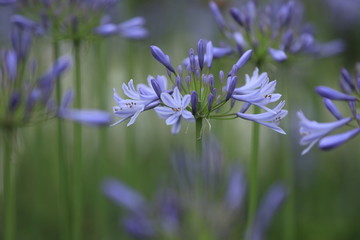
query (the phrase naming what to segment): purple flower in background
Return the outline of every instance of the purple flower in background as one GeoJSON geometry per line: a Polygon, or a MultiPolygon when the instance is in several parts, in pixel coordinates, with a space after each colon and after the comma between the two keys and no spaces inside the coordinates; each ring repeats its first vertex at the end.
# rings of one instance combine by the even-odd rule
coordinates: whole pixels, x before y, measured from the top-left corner
{"type": "Polygon", "coordinates": [[[327,109],[337,120],[337,121],[325,123],[319,123],[316,121],[309,121],[301,111],[298,114],[300,121],[300,133],[302,136],[300,140],[300,145],[309,145],[306,149],[301,152],[304,156],[315,144],[319,142],[319,148],[323,150],[329,150],[337,147],[357,136],[360,132],[360,119],[357,107],[356,107],[360,100],[358,96],[360,92],[360,73],[358,68],[357,71],[356,77],[352,77],[348,71],[343,68],[340,73],[339,83],[340,81],[341,91],[325,86],[319,86],[315,88],[316,92],[322,97],[324,98],[324,104],[327,109]],[[345,104],[349,109],[351,116],[345,117],[339,110],[335,103],[341,104],[345,104]],[[344,128],[345,125],[348,129],[344,132],[334,134],[329,136],[327,135],[339,128],[344,128]]]}
{"type": "Polygon", "coordinates": [[[65,93],[63,97],[62,104],[57,111],[57,116],[60,118],[81,123],[82,124],[92,126],[107,126],[111,123],[112,119],[112,115],[108,112],[99,110],[91,109],[75,109],[69,108],[69,105],[73,97],[72,91],[69,91],[65,93]]]}
{"type": "MultiPolygon", "coordinates": [[[[205,231],[208,237],[228,239],[228,236],[239,235],[239,229],[245,229],[244,200],[246,195],[247,185],[246,179],[241,167],[234,164],[229,164],[225,161],[220,147],[213,138],[205,139],[203,154],[196,159],[182,152],[175,153],[172,162],[172,170],[169,174],[167,180],[160,185],[153,198],[147,199],[140,193],[121,181],[110,178],[103,181],[102,190],[107,197],[123,209],[121,218],[122,228],[132,237],[136,239],[169,239],[173,238],[182,239],[200,239],[205,231]],[[195,219],[202,225],[194,224],[195,219]],[[235,228],[232,226],[240,226],[235,228]]],[[[278,211],[286,196],[286,189],[281,183],[273,185],[265,196],[258,210],[251,228],[247,232],[247,236],[254,240],[263,239],[274,215],[278,211]]]]}
{"type": "Polygon", "coordinates": [[[300,2],[296,1],[287,1],[283,3],[276,1],[262,5],[256,1],[250,0],[246,3],[243,3],[239,8],[233,7],[230,9],[229,14],[233,19],[236,25],[232,22],[226,22],[220,9],[215,2],[210,2],[209,7],[221,32],[231,42],[235,42],[235,46],[233,46],[233,52],[237,52],[241,54],[248,49],[252,49],[254,55],[253,59],[257,65],[262,62],[268,57],[277,62],[283,62],[293,55],[300,53],[305,53],[323,57],[332,55],[344,51],[343,42],[338,40],[323,44],[317,42],[314,35],[302,22],[303,8],[300,2]]]}
{"type": "Polygon", "coordinates": [[[30,59],[28,54],[30,48],[31,38],[26,29],[15,29],[16,33],[12,35],[12,39],[13,49],[5,50],[1,50],[0,67],[0,105],[3,110],[0,114],[0,128],[16,128],[33,122],[37,122],[56,117],[78,122],[89,125],[96,126],[102,126],[109,125],[112,119],[112,115],[110,113],[98,110],[84,110],[68,108],[72,98],[72,93],[68,92],[64,95],[62,103],[56,103],[53,98],[53,94],[56,82],[72,65],[72,61],[71,57],[67,56],[60,57],[43,75],[37,76],[36,60],[30,59]]]}
{"type": "Polygon", "coordinates": [[[273,185],[268,191],[261,204],[256,214],[254,222],[251,228],[248,232],[246,239],[251,240],[261,240],[265,239],[266,231],[274,215],[283,203],[286,197],[287,193],[286,187],[282,184],[278,183],[273,185]]]}
{"type": "Polygon", "coordinates": [[[210,72],[213,64],[213,58],[218,56],[223,51],[213,47],[212,42],[200,39],[197,45],[196,51],[191,48],[188,55],[177,68],[174,68],[169,57],[163,50],[156,46],[150,46],[151,53],[156,60],[164,66],[168,75],[172,80],[173,86],[168,89],[166,76],[148,77],[148,86],[140,84],[135,88],[131,80],[129,86],[123,85],[124,94],[130,99],[122,99],[116,92],[114,98],[118,105],[114,109],[114,114],[122,119],[113,125],[120,123],[127,119],[131,118],[129,124],[130,126],[143,111],[154,108],[160,118],[166,119],[166,125],[173,125],[171,133],[175,134],[179,132],[181,127],[180,123],[182,118],[189,121],[208,119],[234,119],[238,117],[238,111],[231,112],[238,102],[242,103],[243,105],[240,115],[252,106],[261,108],[269,113],[272,116],[262,115],[258,115],[258,121],[254,117],[246,114],[241,118],[258,122],[275,130],[279,132],[284,133],[278,125],[280,119],[286,115],[287,111],[271,107],[269,105],[281,99],[281,94],[275,93],[276,81],[270,81],[266,73],[259,74],[259,69],[255,69],[252,76],[246,75],[244,84],[241,77],[237,76],[239,72],[250,59],[252,55],[252,49],[243,53],[226,74],[221,70],[217,73],[210,72]]]}

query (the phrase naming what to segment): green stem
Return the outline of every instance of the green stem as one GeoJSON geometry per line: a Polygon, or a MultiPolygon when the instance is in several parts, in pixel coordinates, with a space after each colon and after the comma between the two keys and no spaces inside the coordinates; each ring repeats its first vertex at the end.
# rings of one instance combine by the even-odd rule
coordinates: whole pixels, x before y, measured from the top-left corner
{"type": "Polygon", "coordinates": [[[14,240],[15,238],[16,212],[15,214],[15,186],[14,179],[11,174],[12,170],[11,166],[13,163],[11,160],[13,130],[6,130],[2,133],[4,134],[3,139],[3,152],[4,160],[3,158],[4,164],[4,197],[5,225],[5,231],[4,240],[14,240]]]}
{"type": "MultiPolygon", "coordinates": [[[[69,216],[70,212],[68,203],[69,195],[67,190],[68,188],[68,184],[67,175],[68,177],[66,160],[64,152],[65,152],[64,145],[65,144],[64,137],[64,127],[63,123],[61,119],[57,119],[57,144],[58,166],[58,177],[60,194],[59,195],[60,223],[64,239],[69,239],[69,216]]],[[[61,104],[62,90],[61,86],[60,77],[56,78],[56,101],[58,105],[61,104]]],[[[53,44],[53,59],[55,63],[58,59],[60,54],[60,46],[58,41],[54,39],[53,44]]]]}
{"type": "MultiPolygon", "coordinates": [[[[249,183],[250,187],[249,192],[249,199],[248,220],[248,227],[252,227],[251,226],[253,222],[256,210],[257,205],[258,185],[258,163],[259,147],[260,127],[258,123],[254,122],[253,121],[252,136],[252,149],[250,163],[250,179],[249,183]]],[[[258,114],[260,109],[256,108],[255,107],[254,114],[258,114]]]]}
{"type": "MultiPolygon", "coordinates": [[[[75,123],[74,130],[74,183],[73,201],[74,206],[73,211],[73,227],[72,231],[73,235],[73,240],[78,240],[82,239],[82,203],[82,177],[83,173],[82,166],[82,129],[80,124],[75,123]]],[[[74,48],[75,62],[75,104],[74,104],[76,108],[81,109],[81,76],[80,47],[80,41],[74,40],[73,44],[74,48]]]]}
{"type": "MultiPolygon", "coordinates": [[[[96,83],[97,89],[95,90],[99,92],[99,99],[100,109],[105,109],[107,104],[106,105],[108,81],[106,68],[107,64],[106,61],[105,46],[104,41],[100,40],[97,45],[97,54],[98,74],[96,83]],[[98,81],[98,79],[102,79],[102,81],[98,81]]],[[[95,161],[95,171],[96,175],[95,184],[98,184],[102,179],[105,173],[105,167],[107,163],[109,156],[107,149],[108,143],[108,128],[100,128],[99,131],[99,137],[100,139],[99,144],[99,148],[98,159],[102,159],[102,161],[95,161]]],[[[96,195],[95,204],[95,208],[96,216],[98,220],[96,225],[98,230],[97,232],[99,237],[103,238],[107,238],[107,219],[106,214],[107,210],[105,202],[100,192],[96,195]]]]}
{"type": "MultiPolygon", "coordinates": [[[[284,205],[284,239],[291,240],[295,240],[296,238],[295,206],[294,185],[295,178],[294,171],[294,158],[292,155],[292,148],[290,142],[285,138],[281,138],[282,144],[281,142],[282,148],[282,156],[284,169],[283,170],[284,178],[286,183],[288,187],[288,192],[287,199],[284,205]]],[[[286,97],[287,109],[293,109],[293,98],[289,98],[289,85],[283,85],[282,91],[286,97]]],[[[291,124],[290,121],[292,117],[288,116],[285,122],[287,129],[290,129],[291,124]]],[[[291,74],[287,74],[288,76],[291,74]]]]}
{"type": "Polygon", "coordinates": [[[202,137],[201,133],[202,129],[203,119],[201,118],[197,118],[196,121],[196,140],[195,138],[196,146],[196,156],[199,158],[201,158],[202,152],[202,137]]]}

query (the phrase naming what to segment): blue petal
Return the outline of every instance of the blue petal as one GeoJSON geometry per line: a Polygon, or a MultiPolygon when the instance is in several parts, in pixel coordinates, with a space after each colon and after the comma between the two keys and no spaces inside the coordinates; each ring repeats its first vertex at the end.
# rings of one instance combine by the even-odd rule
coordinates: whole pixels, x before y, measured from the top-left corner
{"type": "Polygon", "coordinates": [[[62,109],[60,112],[60,117],[66,119],[88,125],[97,126],[109,125],[112,119],[111,114],[108,113],[108,112],[96,110],[86,110],[66,109],[62,109]]]}
{"type": "Polygon", "coordinates": [[[176,134],[180,132],[181,126],[181,118],[179,118],[177,122],[172,126],[171,132],[172,134],[176,134]]]}
{"type": "Polygon", "coordinates": [[[182,115],[182,116],[185,120],[190,121],[190,122],[195,120],[195,119],[191,112],[186,110],[183,110],[182,115]]]}
{"type": "Polygon", "coordinates": [[[318,86],[317,88],[316,86],[316,91],[320,96],[334,100],[355,101],[356,99],[356,97],[342,93],[329,87],[323,86],[318,86]]]}
{"type": "Polygon", "coordinates": [[[105,194],[111,199],[121,206],[126,208],[134,212],[136,212],[142,209],[144,209],[146,203],[145,200],[140,194],[123,183],[117,180],[113,179],[109,179],[105,181],[104,181],[102,185],[102,189],[105,194]]]}
{"type": "Polygon", "coordinates": [[[177,108],[181,106],[182,105],[178,106],[174,100],[170,95],[171,94],[169,94],[165,92],[164,91],[161,95],[161,99],[163,103],[167,106],[168,106],[172,108],[177,108]]]}
{"type": "Polygon", "coordinates": [[[182,116],[176,113],[174,113],[174,114],[170,116],[170,117],[166,119],[166,124],[168,125],[172,125],[179,121],[179,118],[182,116]]]}
{"type": "Polygon", "coordinates": [[[285,61],[287,58],[287,56],[285,52],[281,50],[270,48],[268,50],[270,54],[275,61],[280,62],[285,61]]]}
{"type": "Polygon", "coordinates": [[[360,128],[358,128],[342,133],[333,135],[322,138],[319,143],[319,148],[325,150],[329,150],[337,147],[348,141],[360,133],[360,128]]]}

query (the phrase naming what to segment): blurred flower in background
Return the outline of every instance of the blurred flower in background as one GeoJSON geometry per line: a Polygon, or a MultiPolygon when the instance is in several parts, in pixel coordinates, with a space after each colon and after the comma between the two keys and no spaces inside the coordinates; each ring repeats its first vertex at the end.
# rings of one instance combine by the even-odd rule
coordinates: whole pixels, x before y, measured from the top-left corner
{"type": "Polygon", "coordinates": [[[176,239],[199,239],[204,236],[208,239],[239,239],[240,232],[246,233],[247,239],[256,240],[265,239],[266,232],[275,213],[282,204],[286,196],[286,188],[279,183],[272,186],[268,191],[258,209],[254,222],[250,228],[246,230],[244,218],[243,205],[247,186],[245,178],[241,167],[235,164],[226,165],[218,144],[214,139],[207,140],[204,146],[205,150],[200,160],[180,152],[174,155],[172,162],[173,170],[170,174],[166,184],[161,186],[151,201],[145,199],[143,195],[120,180],[109,178],[103,182],[102,189],[105,195],[111,200],[125,210],[122,219],[122,226],[129,235],[137,239],[159,238],[176,239]]]}
{"type": "Polygon", "coordinates": [[[53,97],[53,92],[57,79],[66,72],[72,62],[70,56],[65,56],[58,59],[46,73],[41,76],[37,76],[38,71],[37,66],[37,62],[29,57],[29,52],[31,45],[31,32],[27,29],[14,28],[11,38],[13,49],[1,50],[0,95],[1,101],[0,124],[1,128],[7,128],[12,129],[23,126],[32,122],[36,122],[55,117],[65,118],[85,123],[92,122],[96,125],[105,125],[110,123],[111,119],[111,115],[106,112],[98,112],[69,109],[67,104],[57,107],[53,97]],[[75,114],[81,114],[82,118],[74,117],[75,114]]]}
{"type": "Polygon", "coordinates": [[[42,35],[45,34],[51,36],[52,39],[57,40],[67,39],[76,40],[87,40],[95,38],[98,35],[104,36],[119,35],[125,38],[136,39],[144,38],[148,35],[148,31],[144,28],[145,20],[141,17],[136,17],[119,24],[115,24],[111,22],[110,16],[106,14],[107,10],[111,8],[116,4],[117,0],[80,0],[68,1],[42,0],[38,1],[28,0],[18,0],[15,5],[17,10],[21,15],[13,15],[13,22],[18,25],[24,27],[34,30],[38,34],[42,35]]]}
{"type": "Polygon", "coordinates": [[[135,87],[131,79],[127,86],[124,82],[122,87],[124,94],[130,99],[122,99],[114,89],[114,99],[118,105],[113,108],[115,116],[122,118],[113,126],[130,118],[128,126],[134,123],[139,114],[145,110],[154,109],[161,118],[166,119],[166,125],[173,125],[172,130],[173,134],[179,133],[181,126],[181,120],[184,119],[191,122],[195,120],[200,122],[204,119],[234,119],[238,117],[262,124],[280,133],[286,134],[278,125],[281,119],[287,115],[287,110],[283,110],[285,102],[280,102],[275,108],[271,108],[266,105],[278,101],[282,95],[275,92],[276,81],[270,81],[267,73],[260,73],[256,68],[252,76],[246,75],[245,83],[238,86],[238,71],[250,60],[252,53],[251,49],[245,52],[226,74],[221,70],[217,73],[211,73],[214,56],[221,56],[227,53],[227,49],[213,47],[212,42],[200,39],[197,46],[197,54],[191,48],[187,58],[175,70],[168,56],[158,46],[151,46],[151,52],[154,58],[164,66],[172,83],[172,87],[168,88],[168,78],[164,76],[148,76],[148,86],[140,84],[135,87]],[[250,114],[245,114],[252,104],[266,111],[264,113],[250,114]],[[242,109],[231,112],[237,102],[243,102],[242,109]]]}
{"type": "Polygon", "coordinates": [[[319,123],[315,121],[311,121],[306,118],[302,112],[297,113],[300,119],[300,133],[302,136],[300,142],[301,145],[310,145],[301,154],[306,154],[315,143],[319,142],[319,148],[323,150],[327,150],[335,148],[343,144],[360,133],[360,114],[358,113],[358,109],[360,89],[360,63],[357,63],[357,69],[356,74],[353,78],[345,67],[341,70],[339,82],[341,87],[341,91],[338,91],[332,88],[325,86],[320,86],[316,87],[316,92],[324,98],[324,104],[329,112],[332,114],[336,121],[328,123],[319,123]],[[334,102],[335,101],[348,107],[347,113],[350,117],[344,117],[334,102]],[[347,129],[345,132],[327,136],[325,136],[337,129],[346,125],[347,129]]]}
{"type": "Polygon", "coordinates": [[[254,60],[257,65],[267,61],[268,56],[278,62],[286,61],[290,56],[301,53],[312,54],[319,56],[328,56],[342,52],[344,47],[341,41],[338,40],[326,43],[320,43],[316,41],[315,34],[311,25],[303,23],[303,7],[300,2],[294,1],[290,1],[284,2],[274,1],[265,5],[258,4],[258,2],[250,0],[246,4],[242,4],[239,8],[234,7],[229,10],[234,22],[227,22],[222,14],[218,5],[214,2],[210,2],[209,5],[219,28],[229,42],[222,44],[232,47],[234,52],[241,54],[248,49],[253,49],[254,60]]]}

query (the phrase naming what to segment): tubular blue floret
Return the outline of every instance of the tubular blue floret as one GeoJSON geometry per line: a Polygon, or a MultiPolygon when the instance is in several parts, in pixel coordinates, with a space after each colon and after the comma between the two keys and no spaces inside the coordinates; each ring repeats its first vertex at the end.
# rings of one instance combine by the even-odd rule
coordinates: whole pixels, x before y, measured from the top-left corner
{"type": "Polygon", "coordinates": [[[353,101],[357,100],[357,98],[353,96],[346,94],[340,92],[329,87],[325,86],[319,86],[315,88],[316,92],[321,96],[332,100],[338,100],[349,101],[353,101]]]}
{"type": "Polygon", "coordinates": [[[104,36],[110,36],[116,34],[118,31],[118,26],[116,24],[112,23],[107,23],[95,28],[94,31],[97,34],[104,36]]]}
{"type": "Polygon", "coordinates": [[[208,96],[207,102],[208,104],[208,111],[210,112],[212,109],[212,107],[214,99],[214,94],[210,93],[208,96]]]}
{"type": "Polygon", "coordinates": [[[342,115],[336,106],[330,99],[324,98],[324,104],[331,114],[338,120],[342,119],[343,117],[342,115]]]}
{"type": "Polygon", "coordinates": [[[354,88],[355,90],[355,86],[354,84],[351,76],[348,71],[344,68],[342,68],[341,71],[341,80],[345,81],[353,92],[354,88]]]}
{"type": "Polygon", "coordinates": [[[4,67],[9,79],[9,81],[14,81],[16,78],[17,74],[17,70],[18,60],[15,52],[11,50],[7,51],[4,51],[3,54],[3,63],[4,67]]]}
{"type": "Polygon", "coordinates": [[[216,3],[211,1],[210,3],[209,1],[209,5],[210,9],[215,17],[216,22],[221,29],[225,29],[226,28],[226,24],[224,19],[216,3]]]}
{"type": "Polygon", "coordinates": [[[239,9],[235,8],[231,8],[230,11],[230,13],[233,18],[240,26],[244,26],[244,21],[243,17],[240,12],[239,9]]]}
{"type": "Polygon", "coordinates": [[[151,47],[150,45],[151,52],[154,58],[162,64],[170,71],[173,73],[175,73],[175,71],[171,64],[169,56],[164,54],[162,50],[158,47],[153,45],[151,47]]]}
{"type": "Polygon", "coordinates": [[[198,103],[198,95],[194,90],[191,94],[191,102],[192,110],[192,114],[195,115],[198,109],[197,110],[198,106],[197,107],[198,103]]]}
{"type": "Polygon", "coordinates": [[[319,148],[323,150],[330,150],[339,146],[343,144],[356,136],[360,133],[360,128],[356,128],[346,132],[329,136],[322,138],[319,143],[319,148]]]}
{"type": "Polygon", "coordinates": [[[204,40],[200,39],[198,42],[197,49],[198,57],[198,61],[200,69],[202,70],[204,66],[204,61],[205,51],[205,47],[204,40]]]}
{"type": "Polygon", "coordinates": [[[102,190],[105,194],[108,197],[120,206],[125,208],[135,213],[146,209],[146,202],[142,195],[132,189],[125,184],[117,180],[113,179],[108,179],[102,183],[102,190]]]}
{"type": "Polygon", "coordinates": [[[237,84],[238,80],[239,79],[235,76],[231,77],[229,77],[228,80],[227,92],[225,100],[227,101],[231,98],[237,84]]]}

